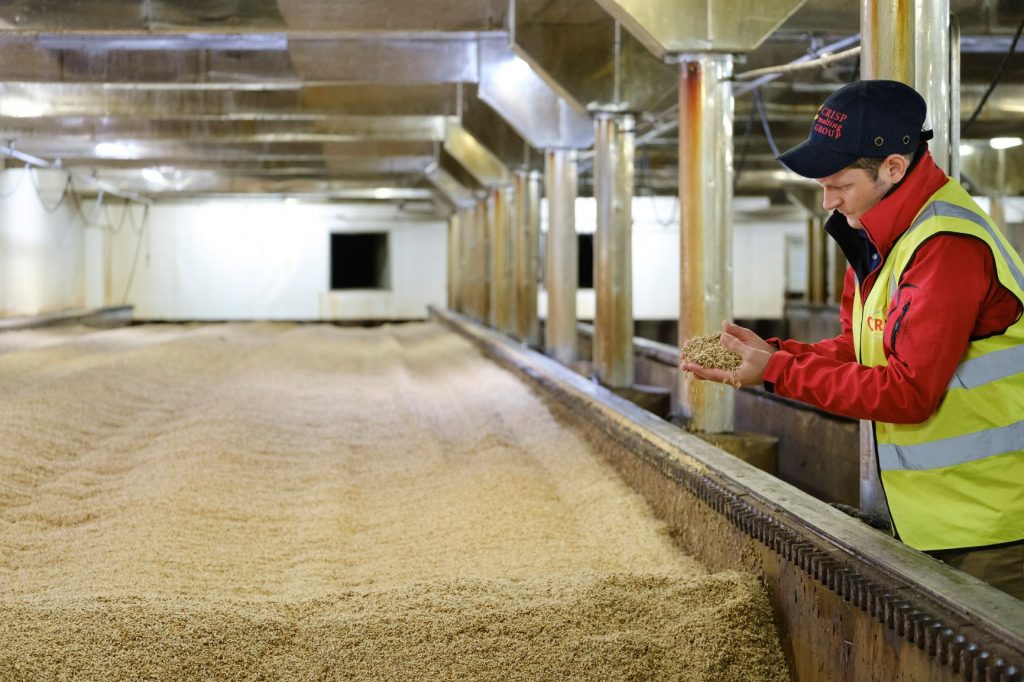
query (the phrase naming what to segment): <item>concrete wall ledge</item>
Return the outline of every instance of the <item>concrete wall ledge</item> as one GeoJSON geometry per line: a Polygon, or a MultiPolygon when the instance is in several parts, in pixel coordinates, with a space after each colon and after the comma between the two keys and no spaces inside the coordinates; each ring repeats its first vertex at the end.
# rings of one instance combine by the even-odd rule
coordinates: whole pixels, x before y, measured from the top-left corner
{"type": "Polygon", "coordinates": [[[132,320],[133,306],[113,306],[94,309],[79,309],[56,312],[33,316],[21,316],[0,318],[0,332],[72,324],[80,324],[99,327],[128,325],[132,320]]]}

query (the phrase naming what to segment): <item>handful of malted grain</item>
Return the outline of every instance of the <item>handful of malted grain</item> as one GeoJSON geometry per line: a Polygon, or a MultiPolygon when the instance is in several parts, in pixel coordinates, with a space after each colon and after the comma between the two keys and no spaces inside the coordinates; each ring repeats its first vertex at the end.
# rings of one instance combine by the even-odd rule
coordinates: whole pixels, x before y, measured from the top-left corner
{"type": "Polygon", "coordinates": [[[713,334],[691,338],[684,343],[681,350],[681,358],[685,361],[700,365],[706,368],[729,370],[737,369],[741,364],[742,360],[741,356],[721,345],[721,332],[713,334]]]}

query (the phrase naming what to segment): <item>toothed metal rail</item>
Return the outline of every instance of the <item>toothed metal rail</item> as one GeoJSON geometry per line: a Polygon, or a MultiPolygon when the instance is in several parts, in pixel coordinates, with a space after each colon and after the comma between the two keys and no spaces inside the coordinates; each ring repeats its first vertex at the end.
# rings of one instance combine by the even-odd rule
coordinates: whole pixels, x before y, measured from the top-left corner
{"type": "Polygon", "coordinates": [[[970,680],[978,682],[1024,682],[1024,604],[906,546],[633,405],[552,360],[451,311],[430,310],[433,318],[472,340],[485,353],[535,386],[547,399],[551,409],[578,427],[667,523],[682,547],[712,570],[739,569],[758,573],[769,592],[791,674],[794,680],[970,680]]]}

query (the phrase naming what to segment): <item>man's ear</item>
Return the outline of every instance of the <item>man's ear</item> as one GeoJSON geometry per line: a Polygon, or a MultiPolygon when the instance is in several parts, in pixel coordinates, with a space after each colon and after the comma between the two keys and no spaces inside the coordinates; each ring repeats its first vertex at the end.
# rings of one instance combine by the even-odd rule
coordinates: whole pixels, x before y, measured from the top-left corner
{"type": "Polygon", "coordinates": [[[895,184],[902,180],[906,174],[910,164],[905,155],[895,154],[890,154],[884,161],[882,172],[887,180],[895,184]]]}

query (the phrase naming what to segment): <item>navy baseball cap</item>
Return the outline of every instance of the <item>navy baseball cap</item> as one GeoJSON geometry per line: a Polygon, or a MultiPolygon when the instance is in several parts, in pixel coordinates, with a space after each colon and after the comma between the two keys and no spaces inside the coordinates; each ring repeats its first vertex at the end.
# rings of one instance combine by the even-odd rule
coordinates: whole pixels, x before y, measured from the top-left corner
{"type": "Polygon", "coordinates": [[[846,168],[862,157],[885,157],[891,154],[910,154],[916,151],[920,141],[931,139],[932,131],[922,131],[927,106],[921,95],[912,88],[898,81],[884,80],[856,81],[835,91],[819,109],[812,123],[808,139],[777,157],[780,162],[799,175],[814,179],[830,176],[846,168]]]}

